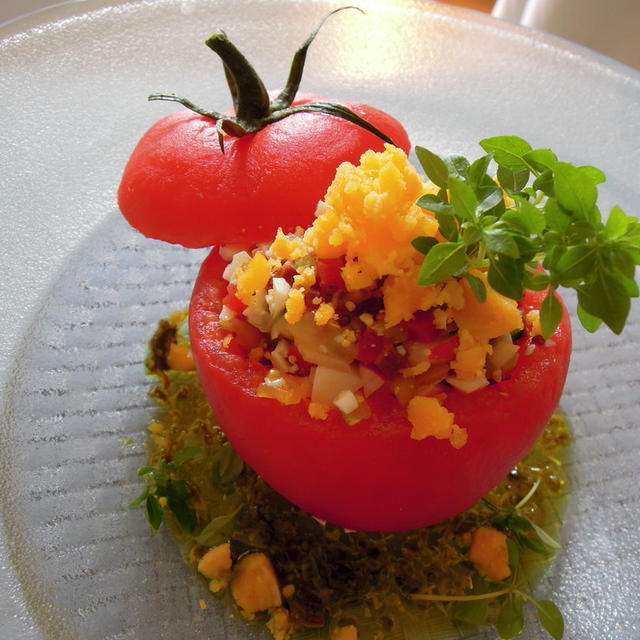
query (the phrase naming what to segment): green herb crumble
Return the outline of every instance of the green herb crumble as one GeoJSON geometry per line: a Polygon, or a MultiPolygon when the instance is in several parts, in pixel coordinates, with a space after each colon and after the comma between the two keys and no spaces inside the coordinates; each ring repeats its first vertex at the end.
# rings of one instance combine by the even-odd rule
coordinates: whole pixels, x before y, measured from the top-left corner
{"type": "Polygon", "coordinates": [[[164,520],[174,534],[196,572],[201,558],[212,548],[228,544],[232,566],[229,580],[210,580],[210,588],[254,623],[267,626],[275,638],[353,638],[378,640],[384,638],[457,638],[460,630],[492,624],[501,638],[514,638],[524,627],[523,605],[534,607],[541,625],[555,639],[563,637],[563,616],[551,601],[534,599],[532,590],[555,554],[568,487],[564,467],[569,454],[569,428],[560,414],[553,417],[527,457],[491,492],[466,511],[440,524],[402,533],[370,533],[349,531],[318,521],[277,494],[238,457],[216,423],[197,378],[184,356],[188,348],[184,313],[177,312],[159,322],[145,366],[155,381],[151,394],[159,406],[149,429],[149,462],[138,470],[146,488],[131,505],[144,504],[150,525],[157,530],[164,520]],[[241,559],[251,554],[262,554],[273,569],[280,593],[278,606],[257,612],[244,610],[233,598],[233,573],[241,559]],[[510,575],[502,580],[491,579],[469,557],[472,535],[480,528],[491,529],[506,537],[510,575]]]}

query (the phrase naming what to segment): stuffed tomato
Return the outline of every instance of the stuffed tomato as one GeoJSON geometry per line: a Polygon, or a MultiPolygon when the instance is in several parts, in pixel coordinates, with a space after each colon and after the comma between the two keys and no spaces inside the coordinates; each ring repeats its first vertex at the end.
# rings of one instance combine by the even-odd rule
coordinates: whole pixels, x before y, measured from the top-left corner
{"type": "Polygon", "coordinates": [[[190,337],[200,379],[222,429],[240,456],[280,493],[315,516],[347,528],[375,531],[403,530],[434,524],[463,510],[492,488],[528,451],[558,404],[568,367],[571,337],[566,311],[553,336],[542,339],[537,316],[543,295],[528,291],[517,304],[492,290],[482,272],[475,273],[487,286],[487,300],[480,305],[464,280],[455,277],[423,288],[416,282],[422,256],[410,244],[415,236],[439,236],[435,217],[414,204],[428,188],[400,150],[388,146],[384,153],[366,152],[359,167],[342,164],[309,229],[293,234],[278,233],[271,245],[236,253],[229,263],[214,249],[201,268],[190,305],[190,337]]]}

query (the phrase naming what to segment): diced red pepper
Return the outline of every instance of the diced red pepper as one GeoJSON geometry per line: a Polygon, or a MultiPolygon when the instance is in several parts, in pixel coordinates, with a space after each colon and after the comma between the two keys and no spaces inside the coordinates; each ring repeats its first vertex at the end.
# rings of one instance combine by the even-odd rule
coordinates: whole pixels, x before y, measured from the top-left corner
{"type": "Polygon", "coordinates": [[[433,311],[417,311],[412,319],[401,324],[407,331],[410,339],[420,342],[429,343],[437,341],[443,334],[442,330],[435,327],[433,321],[433,311]]]}
{"type": "Polygon", "coordinates": [[[452,334],[436,343],[434,343],[429,345],[430,355],[430,360],[439,360],[449,362],[453,360],[455,356],[455,352],[459,343],[459,339],[457,334],[452,334]]]}
{"type": "Polygon", "coordinates": [[[366,364],[374,363],[378,359],[393,345],[387,336],[378,336],[371,328],[366,328],[363,332],[358,343],[358,349],[356,359],[360,362],[366,364]]]}
{"type": "Polygon", "coordinates": [[[233,283],[229,283],[227,287],[227,295],[222,299],[222,304],[234,312],[239,314],[243,312],[247,305],[244,304],[236,295],[237,290],[237,286],[233,283]]]}
{"type": "Polygon", "coordinates": [[[318,259],[316,263],[316,280],[321,289],[344,289],[344,281],[340,270],[344,267],[345,261],[343,257],[334,259],[318,259]]]}

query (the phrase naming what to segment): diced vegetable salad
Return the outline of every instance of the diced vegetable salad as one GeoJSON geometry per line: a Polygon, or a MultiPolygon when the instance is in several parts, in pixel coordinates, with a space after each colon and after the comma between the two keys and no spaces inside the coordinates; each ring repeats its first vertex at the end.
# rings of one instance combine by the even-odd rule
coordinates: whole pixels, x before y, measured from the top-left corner
{"type": "Polygon", "coordinates": [[[226,341],[269,368],[256,394],[290,405],[307,399],[310,417],[323,420],[331,410],[339,410],[350,425],[371,415],[366,399],[383,386],[405,406],[412,428],[410,437],[448,439],[454,448],[465,446],[467,434],[441,402],[451,387],[469,393],[508,377],[517,361],[519,347],[514,342],[527,323],[531,335],[540,334],[537,312],[524,313],[516,302],[492,290],[482,272],[474,274],[484,282],[488,292],[484,303],[479,303],[465,280],[452,277],[430,286],[419,286],[417,277],[424,256],[410,244],[417,236],[438,237],[438,223],[432,213],[414,204],[421,195],[438,191],[434,185],[423,180],[400,149],[387,145],[385,152],[365,152],[358,167],[343,162],[324,199],[318,205],[312,226],[285,235],[280,229],[272,243],[253,250],[222,249],[230,261],[222,276],[230,283],[219,321],[230,332],[226,341]]]}

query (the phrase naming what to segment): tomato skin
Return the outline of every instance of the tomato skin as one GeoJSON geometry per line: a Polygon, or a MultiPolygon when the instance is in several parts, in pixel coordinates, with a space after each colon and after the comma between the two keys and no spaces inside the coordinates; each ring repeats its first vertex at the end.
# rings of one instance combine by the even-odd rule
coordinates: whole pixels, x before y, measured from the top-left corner
{"type": "MultiPolygon", "coordinates": [[[[309,418],[306,403],[286,406],[274,400],[258,398],[254,392],[266,373],[265,367],[222,348],[224,333],[218,322],[220,303],[226,292],[226,283],[220,275],[225,265],[214,251],[203,264],[195,286],[190,309],[190,336],[199,377],[219,422],[235,449],[271,486],[293,502],[318,517],[348,528],[375,531],[407,530],[440,522],[469,506],[499,482],[528,451],[558,404],[566,375],[572,343],[567,311],[549,346],[536,345],[530,353],[527,348],[532,338],[526,333],[520,340],[520,359],[510,378],[468,395],[451,389],[444,403],[456,417],[456,423],[468,430],[468,443],[455,450],[448,441],[429,438],[419,441],[410,439],[411,426],[404,407],[391,396],[379,391],[368,397],[373,416],[349,427],[337,411],[331,411],[326,421],[309,418]]],[[[524,302],[527,307],[540,308],[542,293],[526,292],[524,302]]]]}
{"type": "MultiPolygon", "coordinates": [[[[382,151],[385,145],[380,138],[356,125],[336,117],[317,113],[295,113],[254,133],[237,138],[224,135],[224,154],[220,148],[214,120],[184,109],[158,120],[141,138],[126,165],[118,192],[119,208],[131,225],[149,237],[193,247],[203,247],[221,244],[253,244],[271,239],[280,226],[287,233],[299,225],[306,227],[312,222],[317,202],[322,199],[335,174],[338,165],[345,161],[357,164],[362,153],[369,149],[382,151]]],[[[347,106],[389,136],[397,146],[408,152],[411,144],[401,124],[387,114],[371,106],[332,100],[347,106]]],[[[319,97],[302,93],[293,104],[304,104],[319,97]]]]}

